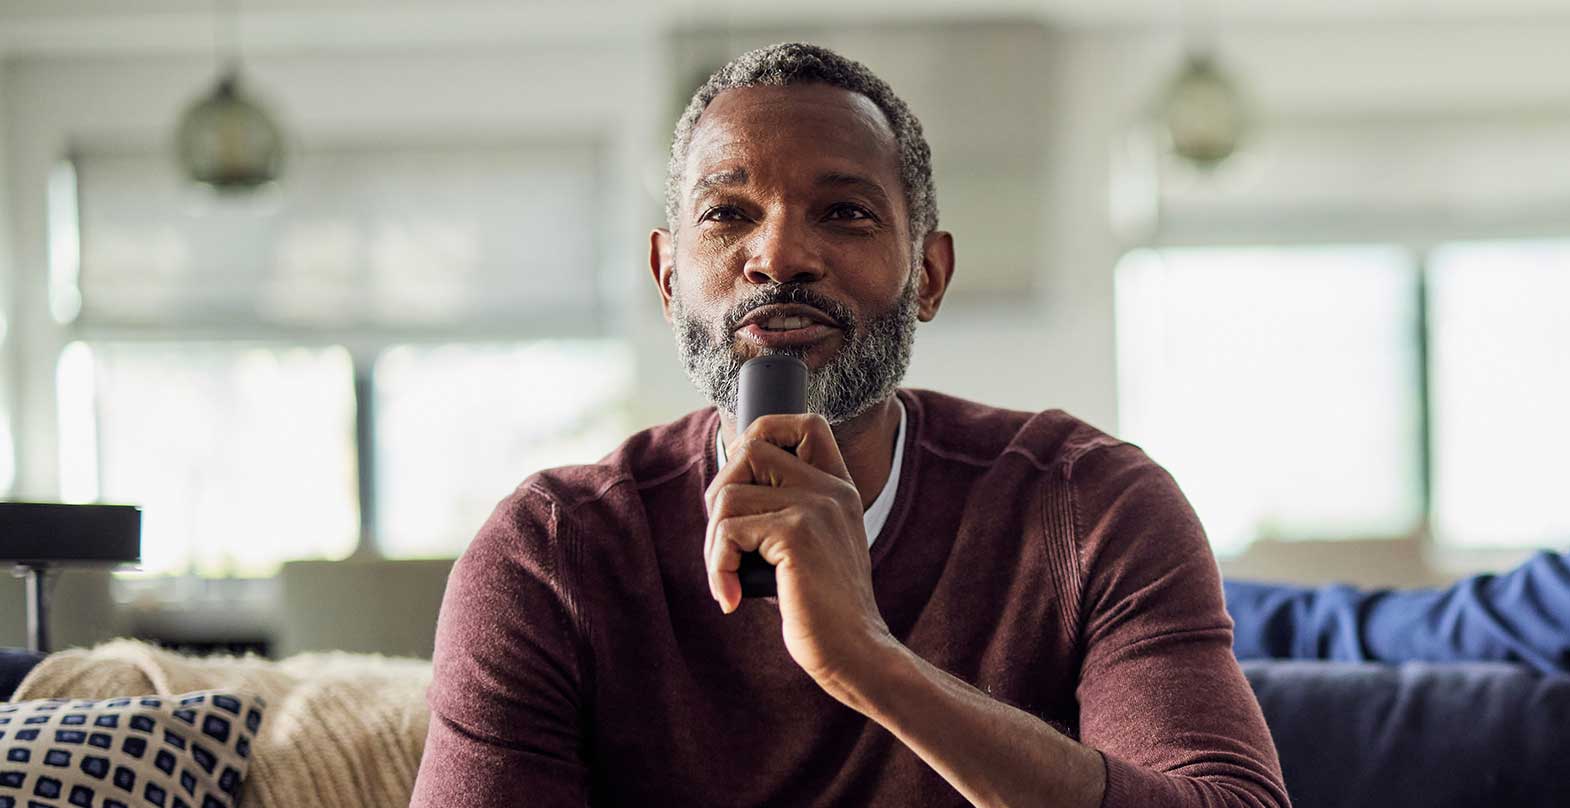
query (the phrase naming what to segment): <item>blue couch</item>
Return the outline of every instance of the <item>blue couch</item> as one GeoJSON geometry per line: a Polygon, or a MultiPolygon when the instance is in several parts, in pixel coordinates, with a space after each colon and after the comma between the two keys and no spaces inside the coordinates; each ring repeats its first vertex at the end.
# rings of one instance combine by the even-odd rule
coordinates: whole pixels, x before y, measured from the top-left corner
{"type": "Polygon", "coordinates": [[[1289,793],[1296,808],[1353,807],[1412,808],[1570,808],[1570,675],[1540,673],[1524,666],[1502,663],[1405,663],[1400,665],[1310,661],[1247,661],[1242,666],[1260,702],[1278,748],[1289,793]]]}

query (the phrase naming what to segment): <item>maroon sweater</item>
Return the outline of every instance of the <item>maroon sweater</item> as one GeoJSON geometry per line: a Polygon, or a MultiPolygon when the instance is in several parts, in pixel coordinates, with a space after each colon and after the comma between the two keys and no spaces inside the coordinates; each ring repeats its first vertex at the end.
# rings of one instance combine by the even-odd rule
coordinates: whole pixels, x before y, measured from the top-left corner
{"type": "MultiPolygon", "coordinates": [[[[710,408],[634,436],[597,465],[555,469],[531,477],[499,506],[452,571],[438,626],[429,736],[412,803],[416,808],[484,806],[965,806],[962,796],[887,730],[829,697],[794,663],[784,647],[777,602],[751,599],[727,617],[709,595],[701,553],[706,521],[702,493],[715,474],[716,412],[710,408]]],[[[1286,806],[1279,764],[1259,707],[1234,659],[1217,569],[1198,520],[1171,478],[1141,452],[1057,410],[1034,414],[996,409],[925,391],[901,390],[909,417],[901,476],[890,520],[870,550],[876,601],[892,634],[920,656],[993,697],[1037,716],[1103,753],[1107,768],[1106,806],[1286,806]]]]}

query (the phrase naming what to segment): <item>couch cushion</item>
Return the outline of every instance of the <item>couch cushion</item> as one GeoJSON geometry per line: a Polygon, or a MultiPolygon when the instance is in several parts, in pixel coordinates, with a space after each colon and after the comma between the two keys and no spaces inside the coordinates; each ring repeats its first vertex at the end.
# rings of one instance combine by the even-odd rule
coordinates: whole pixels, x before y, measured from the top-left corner
{"type": "Polygon", "coordinates": [[[127,697],[99,700],[52,699],[0,704],[0,808],[33,804],[81,806],[160,806],[167,808],[231,808],[236,804],[250,761],[251,745],[262,720],[263,703],[259,697],[228,691],[207,691],[172,697],[127,697]]]}
{"type": "Polygon", "coordinates": [[[1540,674],[1519,666],[1498,663],[1385,665],[1295,661],[1244,663],[1243,668],[1259,700],[1279,750],[1289,794],[1296,808],[1420,806],[1430,808],[1489,806],[1570,806],[1570,778],[1565,775],[1566,752],[1570,749],[1570,676],[1540,674]]]}

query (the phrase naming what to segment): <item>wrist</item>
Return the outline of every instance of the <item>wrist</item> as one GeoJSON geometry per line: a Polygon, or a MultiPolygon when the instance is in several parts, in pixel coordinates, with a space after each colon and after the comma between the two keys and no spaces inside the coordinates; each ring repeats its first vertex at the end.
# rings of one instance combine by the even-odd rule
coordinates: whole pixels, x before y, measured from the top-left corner
{"type": "Polygon", "coordinates": [[[818,684],[830,695],[850,708],[870,717],[884,708],[892,694],[913,668],[913,654],[892,636],[885,634],[869,641],[853,663],[845,666],[830,675],[818,679],[818,684]]]}

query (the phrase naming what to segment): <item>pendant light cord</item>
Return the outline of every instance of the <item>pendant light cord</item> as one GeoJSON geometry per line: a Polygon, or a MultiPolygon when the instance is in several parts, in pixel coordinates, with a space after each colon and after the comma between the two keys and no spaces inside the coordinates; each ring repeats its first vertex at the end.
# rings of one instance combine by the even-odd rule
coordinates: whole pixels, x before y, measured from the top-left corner
{"type": "Polygon", "coordinates": [[[237,74],[241,65],[240,0],[215,0],[214,29],[214,52],[219,75],[224,76],[237,74]]]}

